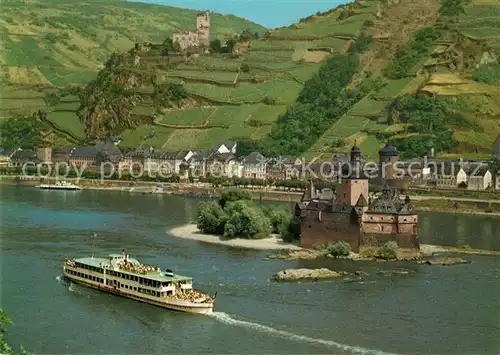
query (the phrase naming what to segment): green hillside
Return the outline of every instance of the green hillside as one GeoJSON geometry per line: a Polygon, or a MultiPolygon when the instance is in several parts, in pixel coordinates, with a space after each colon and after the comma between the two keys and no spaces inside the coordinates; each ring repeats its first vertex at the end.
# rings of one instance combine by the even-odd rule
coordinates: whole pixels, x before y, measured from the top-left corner
{"type": "MultiPolygon", "coordinates": [[[[226,139],[239,140],[240,154],[257,149],[268,155],[283,154],[304,155],[308,158],[328,159],[333,154],[347,152],[356,140],[366,156],[373,157],[388,138],[402,151],[405,158],[424,155],[431,144],[441,156],[487,156],[500,130],[500,4],[495,0],[364,0],[306,17],[296,24],[268,31],[258,38],[240,39],[231,53],[162,56],[162,45],[144,46],[130,52],[135,43],[147,41],[160,44],[176,28],[193,29],[195,13],[189,10],[122,2],[90,2],[97,6],[117,12],[139,14],[136,21],[124,21],[114,14],[84,12],[82,18],[105,15],[109,22],[94,20],[99,40],[76,30],[79,19],[63,26],[71,26],[70,38],[49,43],[43,31],[52,27],[21,26],[20,8],[9,3],[0,5],[8,10],[1,16],[6,26],[2,47],[23,42],[23,52],[15,57],[10,50],[4,57],[4,67],[9,68],[3,80],[10,83],[2,102],[2,111],[9,113],[34,110],[44,104],[44,98],[51,89],[43,80],[60,87],[91,82],[96,76],[96,68],[101,68],[98,80],[86,88],[83,102],[70,91],[54,106],[46,107],[49,126],[58,134],[60,142],[99,138],[101,134],[121,134],[123,146],[131,147],[144,144],[171,149],[206,148],[226,139]],[[71,56],[82,52],[69,50],[72,45],[92,49],[70,63],[71,56]],[[102,64],[114,51],[127,52],[113,58],[104,69],[102,64]],[[113,48],[111,37],[129,38],[113,48]],[[33,34],[21,36],[12,34],[30,30],[33,34]],[[76,111],[82,102],[80,120],[76,111]],[[154,8],[162,9],[165,14],[155,12],[154,8]],[[51,56],[39,50],[50,50],[51,56]],[[42,34],[35,36],[34,27],[42,34]],[[160,37],[156,28],[164,31],[160,37]],[[79,63],[78,70],[71,66],[79,63]]],[[[262,33],[260,27],[238,18],[212,15],[212,26],[218,38],[225,39],[246,29],[262,33]]],[[[64,13],[64,2],[53,2],[62,8],[51,15],[64,13]]],[[[27,8],[42,4],[30,3],[27,8]]],[[[37,17],[44,12],[36,9],[37,17]]]]}
{"type": "MultiPolygon", "coordinates": [[[[320,14],[289,28],[298,33],[290,39],[285,29],[271,30],[263,36],[238,43],[232,53],[216,53],[198,56],[161,58],[162,46],[154,46],[147,50],[133,53],[139,59],[127,68],[129,72],[127,80],[140,81],[134,88],[137,95],[129,116],[123,124],[117,124],[125,130],[114,129],[113,133],[120,134],[122,138],[122,145],[130,147],[145,144],[171,149],[190,148],[206,148],[226,139],[258,140],[268,135],[276,124],[277,119],[293,106],[306,82],[317,73],[327,58],[344,54],[349,47],[350,41],[358,36],[366,25],[367,19],[375,14],[377,2],[367,2],[357,7],[359,13],[346,20],[341,19],[342,9],[320,14]],[[150,83],[152,78],[158,83],[179,83],[188,97],[168,107],[159,107],[156,101],[158,88],[150,83]],[[310,30],[310,21],[321,21],[324,28],[329,28],[321,36],[310,30]]],[[[76,136],[85,137],[77,116],[78,100],[74,97],[67,97],[53,108],[48,116],[49,121],[60,127],[64,127],[76,136]]],[[[95,114],[93,119],[87,120],[88,124],[96,126],[95,133],[100,130],[103,115],[95,114]]],[[[113,68],[103,69],[103,76],[116,76],[118,65],[113,68]]],[[[132,63],[132,58],[128,57],[122,61],[132,63]]]]}
{"type": "MultiPolygon", "coordinates": [[[[57,0],[45,1],[31,0],[29,1],[12,1],[0,3],[0,62],[1,70],[0,83],[1,101],[0,118],[29,112],[44,105],[43,96],[47,90],[72,84],[83,85],[92,81],[112,52],[128,51],[138,42],[162,42],[174,32],[181,30],[196,30],[196,11],[180,8],[115,0],[88,0],[76,3],[69,0],[57,0]]],[[[213,37],[224,39],[248,29],[253,32],[263,32],[266,28],[241,18],[229,15],[211,14],[211,32],[213,37]]]]}

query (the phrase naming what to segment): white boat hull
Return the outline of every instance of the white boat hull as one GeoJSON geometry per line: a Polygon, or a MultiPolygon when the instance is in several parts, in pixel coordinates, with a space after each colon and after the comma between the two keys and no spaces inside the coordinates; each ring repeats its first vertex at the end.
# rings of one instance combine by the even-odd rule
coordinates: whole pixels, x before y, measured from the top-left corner
{"type": "Polygon", "coordinates": [[[78,186],[66,186],[48,185],[40,185],[39,188],[41,189],[45,189],[50,190],[48,189],[57,190],[82,190],[82,188],[78,186]]]}
{"type": "Polygon", "coordinates": [[[150,298],[138,296],[119,288],[112,287],[76,277],[67,273],[63,269],[63,276],[69,281],[92,288],[139,301],[161,307],[177,311],[208,315],[213,313],[213,302],[209,303],[197,303],[186,301],[166,298],[161,300],[155,300],[150,298]]]}

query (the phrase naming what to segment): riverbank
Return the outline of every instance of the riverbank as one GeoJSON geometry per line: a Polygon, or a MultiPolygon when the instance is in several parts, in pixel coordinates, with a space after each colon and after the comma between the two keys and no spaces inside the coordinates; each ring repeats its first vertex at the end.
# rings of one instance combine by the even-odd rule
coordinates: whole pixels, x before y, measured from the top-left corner
{"type": "MultiPolygon", "coordinates": [[[[231,247],[247,249],[277,251],[280,253],[269,256],[269,259],[296,260],[310,260],[325,256],[325,250],[308,249],[302,248],[296,244],[286,243],[278,236],[262,239],[245,239],[241,238],[227,239],[219,236],[200,233],[195,224],[187,224],[169,230],[168,234],[174,237],[194,240],[206,243],[223,245],[231,247]]],[[[421,252],[421,257],[428,257],[442,253],[452,253],[473,255],[494,256],[500,256],[500,251],[494,251],[475,249],[464,247],[442,246],[425,244],[421,244],[420,248],[421,252]]],[[[355,260],[372,260],[362,257],[355,253],[351,253],[348,259],[355,260]]]]}
{"type": "MultiPolygon", "coordinates": [[[[159,194],[189,196],[207,198],[215,198],[219,196],[225,187],[214,187],[208,183],[163,183],[160,188],[156,182],[135,182],[119,180],[67,179],[67,181],[78,185],[85,190],[110,191],[144,194],[159,194]]],[[[426,211],[452,213],[463,213],[479,215],[500,217],[500,200],[487,200],[473,199],[458,197],[428,196],[410,196],[416,211],[426,211]]],[[[281,189],[261,188],[246,188],[250,192],[255,200],[293,203],[299,202],[302,196],[303,192],[297,191],[289,191],[281,189]]],[[[40,183],[40,179],[27,179],[18,184],[18,186],[35,187],[40,183]]],[[[16,185],[14,180],[15,176],[1,176],[0,183],[10,185],[16,185]]],[[[48,178],[47,183],[55,182],[55,178],[48,178]]]]}
{"type": "Polygon", "coordinates": [[[283,242],[282,239],[277,236],[273,236],[269,238],[261,239],[241,239],[243,238],[226,239],[220,236],[203,234],[199,232],[198,227],[194,224],[189,224],[174,228],[168,231],[168,234],[175,237],[194,240],[206,243],[217,244],[246,249],[265,250],[299,250],[303,249],[296,245],[283,242]]]}

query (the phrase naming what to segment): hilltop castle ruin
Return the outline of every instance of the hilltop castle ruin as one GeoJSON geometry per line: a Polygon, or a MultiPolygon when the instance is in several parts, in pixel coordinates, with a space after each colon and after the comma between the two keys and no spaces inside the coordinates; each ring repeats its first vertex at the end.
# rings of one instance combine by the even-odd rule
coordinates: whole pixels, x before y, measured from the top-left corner
{"type": "Polygon", "coordinates": [[[173,42],[178,42],[182,50],[184,50],[190,47],[204,47],[208,48],[210,44],[210,13],[207,11],[197,13],[196,22],[196,32],[192,31],[176,32],[173,35],[173,42]]]}

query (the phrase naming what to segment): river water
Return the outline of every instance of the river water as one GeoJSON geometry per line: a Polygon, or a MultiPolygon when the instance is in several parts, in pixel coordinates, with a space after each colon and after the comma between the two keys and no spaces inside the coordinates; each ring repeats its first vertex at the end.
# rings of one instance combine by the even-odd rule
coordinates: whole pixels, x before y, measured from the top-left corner
{"type": "MultiPolygon", "coordinates": [[[[135,195],[127,193],[87,191],[41,191],[29,188],[1,187],[1,306],[15,323],[8,327],[8,341],[16,346],[20,344],[38,354],[70,354],[223,353],[243,354],[258,353],[303,354],[434,353],[447,354],[470,353],[492,354],[500,352],[500,257],[470,256],[471,264],[445,267],[420,265],[413,262],[377,263],[327,260],[321,261],[265,261],[268,252],[237,249],[170,237],[167,230],[195,219],[198,200],[176,196],[156,195],[135,195]],[[91,235],[97,233],[94,250],[97,256],[125,250],[142,262],[172,269],[177,273],[194,277],[195,286],[207,292],[218,291],[215,315],[201,316],[170,311],[60,281],[62,261],[66,258],[89,256],[93,252],[91,235]],[[274,273],[284,268],[314,266],[350,271],[363,270],[366,276],[316,283],[280,284],[265,281],[274,273]]],[[[465,215],[422,213],[419,234],[423,243],[452,245],[467,244],[472,247],[500,250],[500,219],[465,215]]]]}

